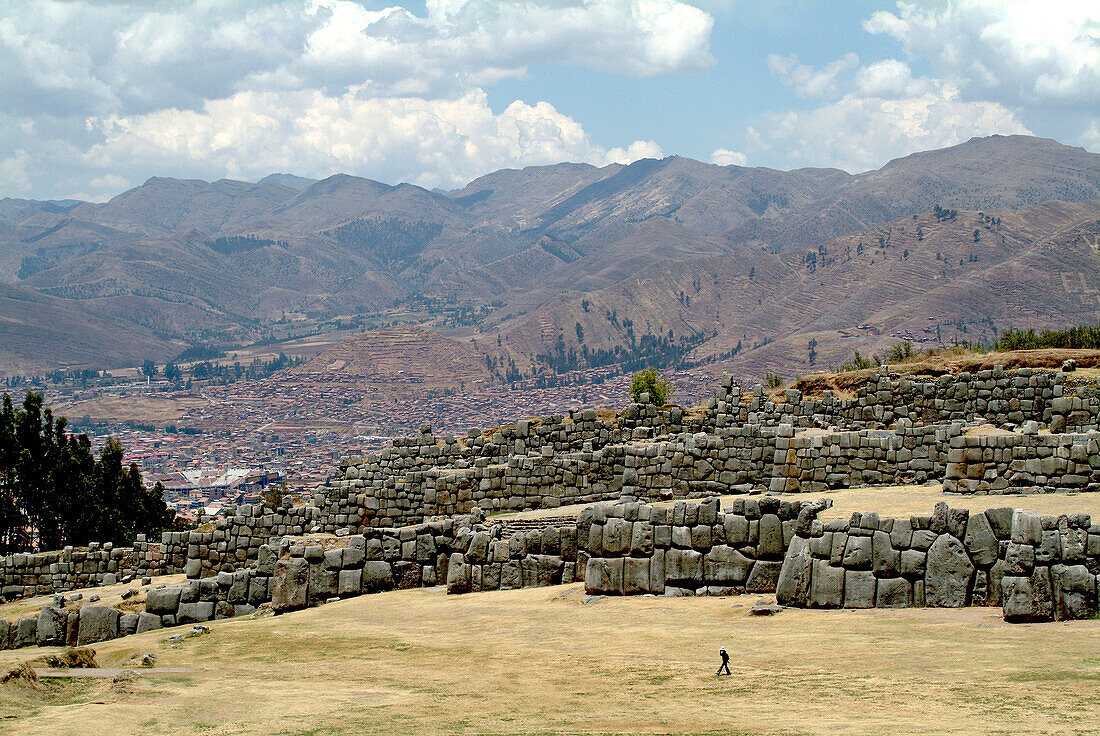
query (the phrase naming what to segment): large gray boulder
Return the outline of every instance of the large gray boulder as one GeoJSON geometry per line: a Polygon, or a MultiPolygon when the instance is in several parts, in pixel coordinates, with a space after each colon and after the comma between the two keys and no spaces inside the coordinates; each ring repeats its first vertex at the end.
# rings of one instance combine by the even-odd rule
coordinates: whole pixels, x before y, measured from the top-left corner
{"type": "Polygon", "coordinates": [[[10,645],[12,628],[9,622],[6,618],[0,617],[0,650],[8,649],[10,645]]]}
{"type": "Polygon", "coordinates": [[[695,550],[675,549],[667,549],[665,561],[666,584],[682,587],[697,588],[703,583],[703,555],[695,550]]]}
{"type": "Polygon", "coordinates": [[[347,597],[356,596],[362,593],[362,579],[363,573],[362,569],[357,568],[355,569],[341,570],[338,574],[338,594],[342,597],[347,597]]]}
{"type": "Polygon", "coordinates": [[[968,556],[964,545],[960,540],[950,534],[941,534],[929,549],[927,555],[924,581],[925,604],[930,607],[962,607],[967,604],[970,587],[975,569],[968,556]]]}
{"type": "Polygon", "coordinates": [[[585,590],[590,595],[617,595],[623,593],[623,558],[603,558],[593,557],[588,560],[585,575],[585,590]]]}
{"type": "Polygon", "coordinates": [[[1042,529],[1041,518],[1038,513],[1028,510],[1015,510],[1012,517],[1011,541],[1018,544],[1025,544],[1034,547],[1040,545],[1042,540],[1042,529]]]}
{"type": "Polygon", "coordinates": [[[394,583],[392,570],[390,564],[381,560],[369,560],[364,563],[362,589],[364,593],[380,592],[392,589],[394,583]]]}
{"type": "Polygon", "coordinates": [[[904,578],[897,577],[893,578],[881,578],[877,580],[875,598],[875,606],[882,608],[904,608],[912,605],[912,584],[904,578]]]}
{"type": "Polygon", "coordinates": [[[809,606],[816,608],[838,608],[843,605],[844,595],[845,570],[840,567],[830,566],[827,560],[814,560],[811,580],[809,606]]]}
{"type": "Polygon", "coordinates": [[[142,612],[138,614],[138,619],[135,633],[140,634],[148,631],[160,629],[162,625],[161,617],[147,612],[142,612]]]}
{"type": "Polygon", "coordinates": [[[1036,567],[1030,577],[1007,575],[1002,578],[1001,585],[1003,616],[1007,622],[1041,622],[1053,620],[1053,605],[1049,569],[1045,567],[1036,567]]]}
{"type": "Polygon", "coordinates": [[[870,608],[875,607],[876,581],[873,572],[866,570],[846,570],[844,576],[844,608],[870,608]]]}
{"type": "Polygon", "coordinates": [[[79,646],[115,639],[119,634],[119,623],[120,613],[115,609],[105,606],[84,606],[80,610],[77,644],[79,646]]]}
{"type": "Polygon", "coordinates": [[[621,518],[613,517],[607,519],[603,532],[603,552],[609,556],[617,556],[626,554],[629,550],[632,539],[631,523],[621,518]]]}
{"type": "Polygon", "coordinates": [[[45,605],[38,615],[36,639],[38,646],[63,646],[66,642],[66,629],[67,615],[64,609],[45,605]]]}
{"type": "MultiPolygon", "coordinates": [[[[643,594],[653,592],[650,580],[650,560],[646,558],[639,558],[630,557],[624,558],[623,579],[623,592],[627,595],[643,594]]],[[[635,523],[635,527],[640,525],[635,523]]]]}
{"type": "Polygon", "coordinates": [[[783,562],[778,560],[758,560],[753,566],[745,585],[746,592],[753,593],[770,593],[775,591],[783,562]]]}
{"type": "Polygon", "coordinates": [[[152,614],[162,615],[169,614],[175,614],[180,602],[181,594],[181,589],[177,587],[165,587],[167,588],[153,589],[148,591],[146,595],[146,611],[152,614]]]}
{"type": "Polygon", "coordinates": [[[704,556],[704,580],[709,585],[741,585],[745,583],[752,568],[753,560],[731,547],[724,545],[715,545],[704,556]]]}
{"type": "Polygon", "coordinates": [[[272,607],[277,612],[305,608],[308,602],[309,564],[305,559],[299,556],[277,561],[272,592],[272,607]]]}
{"type": "Polygon", "coordinates": [[[843,566],[847,569],[870,569],[872,561],[872,536],[854,536],[850,535],[847,539],[842,559],[843,566]]]}
{"type": "Polygon", "coordinates": [[[776,597],[779,604],[788,606],[807,607],[809,600],[813,559],[810,549],[810,540],[803,536],[795,536],[791,541],[784,559],[776,586],[776,597]]]}
{"type": "Polygon", "coordinates": [[[463,554],[455,552],[451,554],[448,564],[448,570],[446,582],[447,590],[448,594],[461,594],[469,592],[471,587],[471,566],[467,563],[463,554]]]}
{"type": "Polygon", "coordinates": [[[37,635],[37,617],[23,617],[16,622],[12,639],[12,648],[14,649],[36,645],[37,635]]]}
{"type": "Polygon", "coordinates": [[[763,514],[759,521],[758,532],[758,557],[766,559],[777,559],[784,555],[785,547],[783,541],[782,524],[777,514],[763,514]]]}
{"type": "Polygon", "coordinates": [[[972,516],[967,523],[965,535],[962,540],[974,564],[981,569],[988,569],[998,560],[998,541],[988,520],[987,515],[983,513],[972,516]]]}
{"type": "Polygon", "coordinates": [[[181,603],[176,616],[176,623],[180,625],[196,623],[203,623],[215,619],[216,605],[215,601],[199,601],[191,603],[181,603]]]}
{"type": "Polygon", "coordinates": [[[900,551],[894,549],[890,534],[884,531],[875,531],[872,538],[872,569],[877,577],[892,577],[900,574],[901,558],[900,551]]]}
{"type": "Polygon", "coordinates": [[[1053,598],[1053,612],[1055,620],[1070,620],[1087,619],[1097,614],[1096,579],[1084,565],[1059,565],[1051,566],[1051,575],[1053,598]]]}
{"type": "Polygon", "coordinates": [[[121,615],[119,621],[119,636],[128,636],[136,633],[137,626],[139,619],[139,615],[135,613],[127,613],[121,615]]]}
{"type": "Polygon", "coordinates": [[[516,560],[508,560],[502,564],[501,569],[499,586],[501,590],[517,589],[523,587],[523,580],[522,567],[516,560]]]}

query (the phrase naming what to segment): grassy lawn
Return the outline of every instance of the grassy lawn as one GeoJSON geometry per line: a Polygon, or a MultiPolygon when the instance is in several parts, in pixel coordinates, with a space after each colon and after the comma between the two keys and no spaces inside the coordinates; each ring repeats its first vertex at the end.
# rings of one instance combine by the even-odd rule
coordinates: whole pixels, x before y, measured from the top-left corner
{"type": "MultiPolygon", "coordinates": [[[[275,618],[215,622],[210,634],[170,646],[162,630],[95,646],[102,666],[117,666],[135,654],[155,652],[158,666],[190,668],[192,673],[148,678],[122,689],[108,681],[53,684],[42,694],[11,685],[0,686],[0,731],[23,736],[77,734],[463,734],[486,733],[1001,734],[1100,733],[1096,695],[1100,679],[1100,621],[1015,626],[1001,622],[1000,609],[863,611],[784,611],[773,617],[750,617],[747,610],[760,596],[725,598],[617,598],[586,604],[580,585],[450,596],[437,589],[401,591],[361,597],[275,618]],[[733,677],[715,678],[718,645],[731,649],[733,677]]],[[[4,669],[42,650],[0,651],[4,669]]]]}
{"type": "MultiPolygon", "coordinates": [[[[1042,514],[1087,513],[1100,520],[1100,493],[1012,494],[983,496],[944,494],[939,483],[923,485],[854,488],[812,493],[798,493],[778,494],[780,498],[797,501],[824,498],[833,499],[834,505],[819,516],[823,520],[848,517],[855,511],[876,511],[882,516],[907,517],[911,515],[930,514],[938,501],[945,501],[954,508],[968,508],[975,511],[998,507],[1011,507],[1033,510],[1042,514]]],[[[586,505],[582,504],[499,515],[499,518],[537,518],[578,514],[586,505]]],[[[748,497],[732,495],[722,497],[723,508],[729,508],[735,499],[748,497]]],[[[661,505],[671,506],[673,502],[661,502],[661,505]]]]}

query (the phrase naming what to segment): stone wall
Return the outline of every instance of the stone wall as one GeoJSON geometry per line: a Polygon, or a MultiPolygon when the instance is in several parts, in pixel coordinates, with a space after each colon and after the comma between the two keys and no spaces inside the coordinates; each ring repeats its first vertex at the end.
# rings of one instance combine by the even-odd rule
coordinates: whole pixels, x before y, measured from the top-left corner
{"type": "Polygon", "coordinates": [[[32,554],[16,554],[0,558],[0,594],[7,599],[52,593],[56,591],[113,584],[117,582],[145,576],[164,574],[165,562],[161,543],[147,542],[141,535],[133,547],[116,547],[110,543],[100,544],[94,543],[85,548],[66,547],[63,551],[32,554]]]}
{"type": "Polygon", "coordinates": [[[1100,571],[1100,525],[1091,525],[1088,515],[1040,516],[1032,511],[997,508],[974,514],[965,509],[953,509],[941,501],[932,515],[904,518],[880,518],[877,513],[855,513],[849,520],[816,521],[816,508],[808,508],[785,555],[776,590],[778,602],[789,606],[828,608],[915,607],[959,607],[973,605],[1002,605],[1007,620],[1041,620],[1086,618],[1097,611],[1096,573],[1100,571]]]}
{"type": "Polygon", "coordinates": [[[1031,491],[1100,491],[1100,433],[1048,434],[1036,432],[1033,427],[1029,433],[1019,434],[1001,433],[983,436],[955,436],[950,439],[943,489],[950,492],[993,493],[1031,491]]]}
{"type": "Polygon", "coordinates": [[[488,431],[472,428],[465,437],[436,437],[426,425],[417,436],[398,438],[379,453],[342,459],[339,479],[305,507],[273,509],[245,506],[207,530],[164,534],[160,542],[142,542],[127,550],[98,547],[38,555],[16,555],[0,560],[0,589],[7,598],[70,589],[123,577],[185,570],[196,579],[251,567],[263,546],[283,537],[314,533],[354,533],[420,524],[473,511],[501,512],[618,500],[679,500],[758,491],[818,492],[831,488],[943,480],[947,491],[1100,490],[1100,434],[1095,430],[1100,406],[1095,385],[1065,392],[1065,374],[1024,369],[1010,373],[996,369],[929,380],[894,374],[885,367],[848,399],[827,392],[813,400],[792,389],[774,402],[759,387],[747,392],[727,377],[709,405],[696,411],[632,403],[618,416],[602,418],[591,410],[530,420],[488,431]],[[1013,432],[984,437],[967,436],[970,426],[988,421],[1013,432]],[[1058,430],[1088,430],[1070,434],[1058,430]]]}
{"type": "Polygon", "coordinates": [[[589,594],[727,595],[742,592],[774,592],[787,544],[794,535],[796,519],[803,505],[766,497],[758,499],[737,499],[728,512],[721,511],[717,498],[695,503],[678,502],[670,508],[637,503],[599,504],[584,510],[577,524],[579,538],[587,539],[584,551],[589,557],[584,577],[589,594]]]}

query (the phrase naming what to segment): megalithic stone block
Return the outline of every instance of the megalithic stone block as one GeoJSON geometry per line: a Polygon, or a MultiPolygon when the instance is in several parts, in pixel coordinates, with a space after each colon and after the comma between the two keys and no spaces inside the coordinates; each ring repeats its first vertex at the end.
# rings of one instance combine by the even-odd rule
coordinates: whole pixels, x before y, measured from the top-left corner
{"type": "Polygon", "coordinates": [[[776,588],[777,602],[782,605],[801,607],[806,607],[809,602],[811,577],[813,566],[813,558],[810,551],[809,538],[795,535],[788,548],[780,572],[776,588]]]}
{"type": "Polygon", "coordinates": [[[276,565],[272,591],[272,607],[276,612],[280,612],[304,608],[308,604],[309,566],[308,562],[302,557],[293,557],[279,560],[276,565]]]}

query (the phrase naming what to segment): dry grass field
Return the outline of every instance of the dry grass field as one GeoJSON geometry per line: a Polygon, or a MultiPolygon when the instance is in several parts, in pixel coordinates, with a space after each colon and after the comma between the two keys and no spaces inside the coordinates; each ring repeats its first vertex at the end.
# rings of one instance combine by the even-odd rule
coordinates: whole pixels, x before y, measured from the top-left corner
{"type": "MultiPolygon", "coordinates": [[[[937,484],[898,486],[879,486],[833,490],[819,493],[798,493],[778,494],[779,498],[790,500],[813,500],[827,498],[833,500],[833,506],[820,514],[820,519],[846,518],[854,512],[875,511],[882,516],[906,517],[910,515],[930,514],[937,502],[944,501],[954,508],[967,508],[975,511],[1007,506],[1037,511],[1041,514],[1088,513],[1100,520],[1100,494],[1091,493],[1023,494],[988,495],[984,496],[944,494],[941,485],[937,484]]],[[[551,509],[542,509],[501,515],[501,517],[533,518],[576,515],[585,505],[574,505],[551,509]]],[[[746,496],[722,496],[722,508],[728,508],[735,499],[746,496]]],[[[674,502],[661,502],[661,505],[670,505],[674,502]]]]}
{"type": "MultiPolygon", "coordinates": [[[[0,733],[39,736],[143,734],[250,734],[254,735],[556,733],[601,734],[719,733],[724,734],[1100,734],[1100,706],[1095,697],[1100,676],[1100,621],[1015,626],[1001,622],[999,609],[838,611],[787,610],[767,619],[747,614],[758,595],[727,598],[609,598],[586,604],[580,584],[449,597],[439,588],[370,595],[280,617],[214,622],[211,634],[167,645],[167,631],[154,632],[96,645],[101,666],[117,666],[136,654],[155,652],[158,667],[185,668],[192,672],[147,677],[121,687],[108,680],[45,680],[44,692],[12,684],[0,686],[0,733]],[[731,649],[733,677],[714,677],[719,644],[731,649]]],[[[3,670],[43,650],[0,651],[3,670]]]]}
{"type": "Polygon", "coordinates": [[[72,420],[77,420],[86,415],[94,422],[134,422],[159,426],[175,423],[189,411],[205,407],[211,403],[207,400],[200,398],[167,397],[137,396],[102,397],[90,400],[56,405],[53,408],[56,414],[65,416],[72,420]]]}
{"type": "MultiPolygon", "coordinates": [[[[188,673],[155,675],[120,685],[107,680],[45,679],[37,692],[21,685],[0,685],[0,734],[31,736],[146,734],[242,734],[295,736],[339,734],[896,734],[1100,734],[1100,621],[1018,625],[1004,624],[999,608],[817,611],[788,609],[773,617],[753,617],[747,612],[762,596],[722,598],[607,598],[586,602],[582,585],[448,596],[439,588],[369,595],[283,616],[213,622],[210,634],[170,645],[165,639],[183,629],[153,632],[95,645],[101,667],[116,667],[147,651],[157,655],[157,667],[187,669],[188,673]],[[719,645],[731,649],[733,678],[714,677],[719,645]]],[[[824,495],[835,499],[826,519],[865,509],[896,515],[930,512],[937,500],[976,510],[1008,504],[1047,513],[1100,512],[1100,494],[946,497],[937,485],[843,490],[824,495]]],[[[42,606],[46,598],[0,605],[0,616],[13,620],[42,606]]],[[[0,651],[0,671],[50,650],[0,651]]],[[[128,585],[99,590],[110,604],[128,585]]]]}

